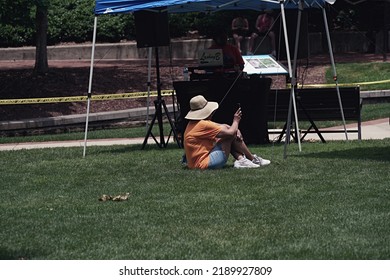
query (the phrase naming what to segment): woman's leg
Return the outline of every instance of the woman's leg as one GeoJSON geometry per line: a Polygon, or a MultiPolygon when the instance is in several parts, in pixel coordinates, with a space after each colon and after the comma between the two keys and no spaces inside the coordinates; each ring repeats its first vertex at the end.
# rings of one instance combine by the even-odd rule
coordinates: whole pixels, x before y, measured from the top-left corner
{"type": "Polygon", "coordinates": [[[225,138],[227,139],[220,140],[218,143],[220,146],[222,150],[225,154],[227,158],[231,152],[232,147],[232,143],[234,139],[235,138],[225,138]]]}
{"type": "Polygon", "coordinates": [[[251,152],[249,150],[244,141],[236,137],[231,137],[233,138],[229,138],[219,141],[218,143],[220,144],[221,148],[224,152],[227,157],[228,157],[230,153],[236,160],[241,159],[244,154],[246,158],[250,160],[253,160],[253,156],[251,152]]]}
{"type": "MultiPolygon", "coordinates": [[[[253,156],[251,152],[250,152],[243,139],[236,137],[233,141],[231,145],[231,154],[237,159],[239,159],[240,156],[245,155],[246,158],[250,160],[253,160],[253,156]]],[[[241,136],[241,133],[240,134],[241,136]]]]}

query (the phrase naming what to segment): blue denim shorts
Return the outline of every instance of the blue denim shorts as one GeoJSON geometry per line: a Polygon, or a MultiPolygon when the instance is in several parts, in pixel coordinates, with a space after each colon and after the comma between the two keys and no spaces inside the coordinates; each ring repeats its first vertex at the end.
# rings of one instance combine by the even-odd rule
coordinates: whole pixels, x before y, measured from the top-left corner
{"type": "Polygon", "coordinates": [[[209,155],[208,169],[218,169],[223,167],[227,162],[227,158],[223,150],[222,149],[220,144],[217,144],[212,150],[209,155]]]}

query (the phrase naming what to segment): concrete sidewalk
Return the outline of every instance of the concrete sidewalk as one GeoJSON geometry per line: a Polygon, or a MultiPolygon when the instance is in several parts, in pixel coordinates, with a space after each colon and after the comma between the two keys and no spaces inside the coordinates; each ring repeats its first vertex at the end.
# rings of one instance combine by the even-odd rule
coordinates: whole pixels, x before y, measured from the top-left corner
{"type": "MultiPolygon", "coordinates": [[[[37,142],[11,143],[7,144],[0,144],[0,151],[13,150],[32,149],[53,148],[76,147],[84,147],[84,140],[70,140],[68,141],[59,141],[37,142]]],[[[122,145],[129,145],[140,144],[144,142],[144,138],[114,138],[110,139],[95,139],[87,140],[87,146],[101,146],[122,145]]]]}
{"type": "MultiPolygon", "coordinates": [[[[59,141],[39,142],[17,143],[0,144],[0,151],[4,151],[28,149],[32,149],[74,147],[84,147],[84,140],[72,140],[70,141],[59,141]]],[[[382,119],[364,122],[362,124],[362,140],[375,139],[381,139],[390,138],[390,117],[382,119]]],[[[87,140],[87,146],[101,146],[126,145],[142,144],[145,138],[114,138],[112,139],[95,139],[87,140]]],[[[326,141],[341,140],[346,140],[345,133],[323,133],[322,135],[326,141]]],[[[312,133],[306,136],[305,141],[321,141],[316,133],[312,133]]],[[[358,140],[357,133],[348,133],[348,140],[358,140]]],[[[150,137],[147,144],[150,145],[155,145],[154,139],[150,137]]],[[[357,124],[349,124],[346,128],[356,128],[357,124]]],[[[343,132],[343,127],[328,128],[333,130],[337,129],[343,132]]],[[[275,134],[270,134],[270,139],[275,136],[275,134]]],[[[173,141],[173,137],[170,137],[170,141],[173,141]]]]}
{"type": "MultiPolygon", "coordinates": [[[[390,118],[384,118],[375,120],[363,122],[361,124],[361,140],[377,139],[381,139],[390,138],[390,118]]],[[[344,132],[344,126],[337,126],[328,128],[320,129],[322,133],[321,134],[325,141],[346,140],[346,136],[344,132]],[[337,133],[326,133],[326,131],[336,131],[341,131],[337,133]]],[[[309,134],[305,137],[304,141],[319,141],[321,140],[318,135],[314,132],[309,134]]],[[[348,133],[348,140],[358,140],[358,133],[348,133]]],[[[346,126],[347,130],[357,130],[357,123],[347,124],[346,126]]],[[[276,134],[270,134],[270,139],[276,138],[280,135],[276,134]]]]}

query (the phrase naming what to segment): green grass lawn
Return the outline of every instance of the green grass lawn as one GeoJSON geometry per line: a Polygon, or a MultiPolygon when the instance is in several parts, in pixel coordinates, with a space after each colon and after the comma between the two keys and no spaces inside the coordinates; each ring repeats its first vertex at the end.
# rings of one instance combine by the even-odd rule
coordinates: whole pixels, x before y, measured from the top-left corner
{"type": "MultiPolygon", "coordinates": [[[[381,140],[316,143],[302,143],[302,153],[294,143],[288,147],[288,158],[283,160],[283,145],[263,145],[250,147],[254,152],[272,160],[272,164],[264,168],[252,170],[235,170],[230,159],[228,167],[217,171],[188,170],[180,165],[182,150],[173,145],[165,149],[159,149],[154,145],[148,145],[144,151],[139,146],[88,147],[88,157],[82,158],[82,148],[65,148],[0,152],[1,180],[0,259],[260,259],[390,259],[390,189],[389,185],[390,139],[381,140]],[[130,193],[129,200],[121,202],[97,200],[103,194],[115,195],[130,193]]],[[[84,133],[66,133],[68,134],[0,138],[0,143],[83,139],[84,133]]],[[[119,137],[145,137],[145,127],[139,128],[89,131],[89,139],[119,137]]],[[[363,105],[362,120],[389,117],[389,103],[363,105]]],[[[355,82],[348,78],[340,77],[339,82],[355,82]]],[[[371,79],[384,79],[370,74],[371,79]]],[[[320,127],[338,124],[324,123],[320,127]]]]}
{"type": "MultiPolygon", "coordinates": [[[[360,87],[362,91],[369,90],[386,90],[390,88],[390,64],[385,62],[371,62],[369,63],[338,63],[336,66],[338,77],[338,82],[341,84],[357,83],[361,83],[360,87]],[[382,83],[364,85],[365,82],[380,82],[382,83]]],[[[330,66],[326,73],[327,81],[328,83],[333,84],[333,72],[330,66]]]]}
{"type": "Polygon", "coordinates": [[[300,153],[294,143],[288,147],[289,157],[283,160],[283,145],[251,146],[254,152],[272,160],[272,165],[260,169],[238,170],[232,168],[231,158],[228,167],[217,171],[188,170],[180,165],[182,150],[173,145],[163,150],[151,145],[142,151],[139,146],[90,147],[86,158],[81,157],[81,148],[65,148],[0,152],[1,197],[0,208],[0,259],[246,259],[390,259],[390,189],[389,185],[390,139],[382,140],[317,143],[304,143],[300,153]],[[115,195],[127,192],[131,194],[128,201],[118,202],[97,200],[103,194],[115,195]]]}

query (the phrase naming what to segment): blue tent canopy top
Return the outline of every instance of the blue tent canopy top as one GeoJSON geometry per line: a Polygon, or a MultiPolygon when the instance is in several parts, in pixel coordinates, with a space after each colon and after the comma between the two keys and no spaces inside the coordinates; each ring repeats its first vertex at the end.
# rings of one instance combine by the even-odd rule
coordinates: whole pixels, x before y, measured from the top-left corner
{"type": "MultiPolygon", "coordinates": [[[[259,11],[269,9],[279,9],[281,5],[281,0],[165,0],[161,1],[147,0],[96,0],[95,11],[95,15],[125,13],[129,13],[142,10],[152,9],[166,7],[167,11],[173,13],[198,12],[212,12],[224,10],[255,10],[259,11]]],[[[304,8],[317,8],[322,7],[327,3],[333,4],[336,0],[304,0],[304,8]]],[[[283,5],[284,3],[285,8],[297,8],[298,6],[299,0],[284,0],[283,5]]]]}

